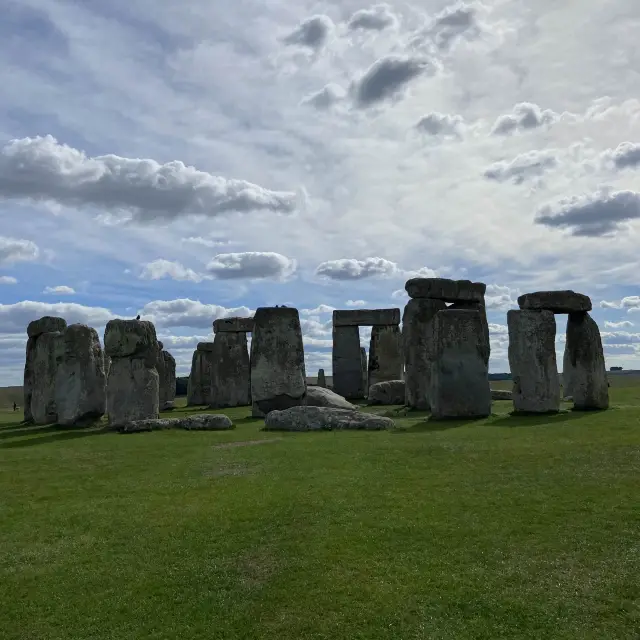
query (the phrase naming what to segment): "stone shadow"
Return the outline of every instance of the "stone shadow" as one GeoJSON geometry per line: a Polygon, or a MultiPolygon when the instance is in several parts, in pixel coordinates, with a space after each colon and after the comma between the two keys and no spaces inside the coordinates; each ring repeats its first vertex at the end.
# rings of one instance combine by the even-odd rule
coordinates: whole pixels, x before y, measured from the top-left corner
{"type": "Polygon", "coordinates": [[[15,440],[0,444],[0,449],[13,449],[24,448],[61,441],[71,440],[109,433],[114,431],[105,426],[90,428],[85,428],[73,427],[69,428],[56,425],[51,425],[29,431],[23,430],[11,435],[14,437],[25,437],[34,434],[41,436],[27,439],[23,439],[15,440]],[[40,435],[44,433],[49,435],[40,435]]]}
{"type": "Polygon", "coordinates": [[[555,413],[537,414],[512,412],[506,416],[502,416],[487,423],[488,426],[495,426],[513,428],[524,427],[547,426],[551,427],[556,424],[580,419],[586,416],[605,412],[605,410],[582,411],[570,409],[555,413]]]}

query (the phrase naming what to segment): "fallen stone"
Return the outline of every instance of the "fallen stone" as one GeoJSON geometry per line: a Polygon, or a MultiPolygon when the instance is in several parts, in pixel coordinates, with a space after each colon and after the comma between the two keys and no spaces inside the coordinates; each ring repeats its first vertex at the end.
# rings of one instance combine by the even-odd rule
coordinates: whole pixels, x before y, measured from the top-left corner
{"type": "Polygon", "coordinates": [[[371,385],[368,392],[368,405],[405,405],[405,380],[394,380],[390,381],[381,382],[371,385]]]}
{"type": "Polygon", "coordinates": [[[327,386],[325,373],[324,369],[319,369],[317,377],[317,386],[324,388],[327,386]]]}
{"type": "Polygon", "coordinates": [[[32,363],[33,369],[33,382],[31,391],[30,410],[33,422],[38,425],[55,424],[58,420],[58,412],[56,402],[56,383],[58,367],[64,352],[63,333],[58,331],[39,334],[36,340],[32,363]]]}
{"type": "Polygon", "coordinates": [[[437,313],[434,322],[435,351],[432,364],[430,396],[432,417],[436,419],[457,418],[478,418],[490,416],[491,411],[491,394],[488,376],[489,345],[485,342],[484,331],[481,313],[477,310],[455,309],[447,309],[437,313]]]}
{"type": "Polygon", "coordinates": [[[520,309],[533,310],[548,310],[554,313],[561,314],[566,314],[576,312],[587,312],[592,310],[592,304],[591,300],[588,296],[569,290],[562,291],[543,291],[524,294],[518,297],[518,304],[520,309]]]}
{"type": "Polygon", "coordinates": [[[395,424],[391,419],[358,411],[325,407],[298,406],[283,410],[270,412],[265,420],[265,430],[292,431],[345,430],[381,430],[394,428],[395,424]]]}
{"type": "Polygon", "coordinates": [[[231,420],[228,416],[221,414],[198,414],[185,417],[151,419],[131,421],[121,426],[119,430],[124,433],[131,433],[152,431],[169,429],[202,430],[211,431],[228,430],[233,428],[233,424],[231,420]]]}
{"type": "Polygon", "coordinates": [[[400,308],[388,308],[386,309],[366,309],[344,310],[333,310],[333,327],[359,326],[388,325],[398,325],[400,322],[400,308]]]}
{"type": "Polygon", "coordinates": [[[165,401],[161,408],[162,411],[171,411],[175,409],[175,402],[173,401],[165,401]]]}
{"type": "Polygon", "coordinates": [[[148,366],[143,358],[126,358],[113,358],[107,384],[107,409],[110,427],[118,427],[133,421],[149,419],[157,419],[159,414],[159,375],[154,366],[148,366]]]}
{"type": "Polygon", "coordinates": [[[402,335],[404,352],[406,391],[405,403],[408,407],[420,410],[430,410],[429,392],[431,381],[431,367],[434,356],[435,343],[433,321],[439,311],[446,309],[446,303],[440,300],[420,299],[411,299],[405,306],[402,323],[402,335]]]}
{"type": "MultiPolygon", "coordinates": [[[[333,389],[337,394],[349,399],[360,399],[366,396],[366,386],[363,382],[363,368],[359,330],[358,326],[333,326],[332,375],[333,389]]],[[[365,359],[365,371],[367,365],[365,359]]]]}
{"type": "Polygon", "coordinates": [[[45,316],[41,318],[33,321],[28,324],[27,331],[28,338],[36,338],[44,333],[50,333],[61,332],[65,330],[67,326],[66,321],[62,318],[49,316],[45,316]]]}
{"type": "Polygon", "coordinates": [[[230,318],[226,318],[216,319],[213,323],[213,330],[214,334],[221,332],[248,333],[253,331],[254,320],[253,317],[232,317],[230,318]]]}
{"type": "Polygon", "coordinates": [[[491,389],[491,394],[492,400],[497,401],[509,401],[513,399],[513,392],[508,390],[503,390],[491,389]]]}
{"type": "Polygon", "coordinates": [[[402,343],[402,336],[398,325],[372,326],[369,352],[368,375],[369,390],[375,383],[403,379],[404,373],[404,361],[402,343]]]}
{"type": "Polygon", "coordinates": [[[467,280],[455,280],[440,278],[414,278],[406,281],[405,288],[410,298],[428,298],[452,303],[463,302],[474,302],[483,303],[486,290],[486,284],[467,280]]]}
{"type": "Polygon", "coordinates": [[[355,410],[357,408],[345,399],[345,398],[330,390],[329,389],[317,386],[307,386],[306,402],[306,406],[330,407],[355,410]]]}
{"type": "Polygon", "coordinates": [[[211,360],[211,387],[209,400],[210,408],[226,408],[251,405],[251,379],[250,360],[247,342],[247,336],[245,332],[221,332],[215,334],[214,343],[214,349],[211,360]]]}
{"type": "Polygon", "coordinates": [[[572,395],[575,409],[584,410],[592,410],[607,409],[609,405],[608,381],[600,332],[597,323],[586,313],[570,313],[567,324],[566,335],[566,348],[569,353],[568,358],[572,395]]]}
{"type": "Polygon", "coordinates": [[[252,416],[263,417],[270,412],[304,404],[306,389],[306,377],[301,326],[297,309],[285,307],[260,307],[255,311],[251,351],[251,384],[252,416]]]}

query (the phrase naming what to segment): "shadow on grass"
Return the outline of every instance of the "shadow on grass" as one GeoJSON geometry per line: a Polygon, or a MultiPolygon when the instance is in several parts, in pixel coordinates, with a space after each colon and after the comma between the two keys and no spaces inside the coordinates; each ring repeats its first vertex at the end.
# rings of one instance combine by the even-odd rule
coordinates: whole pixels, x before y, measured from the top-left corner
{"type": "Polygon", "coordinates": [[[264,418],[250,416],[246,416],[246,417],[234,419],[233,420],[234,425],[247,424],[259,423],[264,421],[264,418]]]}
{"type": "Polygon", "coordinates": [[[570,410],[562,410],[557,413],[538,414],[512,413],[487,422],[487,425],[512,428],[522,427],[551,426],[563,422],[578,420],[588,416],[604,413],[602,410],[586,411],[570,410]]]}
{"type": "Polygon", "coordinates": [[[414,424],[405,428],[400,427],[394,430],[392,433],[414,433],[433,432],[444,431],[465,426],[477,421],[475,420],[443,420],[427,419],[425,420],[414,424]]]}
{"type": "Polygon", "coordinates": [[[29,436],[35,434],[41,436],[27,439],[16,440],[0,444],[0,449],[13,449],[30,447],[45,444],[49,444],[54,442],[70,440],[109,433],[113,432],[104,426],[88,428],[68,428],[55,425],[51,425],[32,430],[22,430],[18,433],[12,434],[14,437],[25,436],[29,436]],[[44,433],[49,435],[39,435],[44,433]]]}

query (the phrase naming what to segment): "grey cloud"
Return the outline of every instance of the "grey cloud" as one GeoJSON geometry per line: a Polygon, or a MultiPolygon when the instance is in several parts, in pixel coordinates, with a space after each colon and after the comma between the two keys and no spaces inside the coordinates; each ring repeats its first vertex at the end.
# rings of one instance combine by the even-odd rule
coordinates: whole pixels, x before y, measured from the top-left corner
{"type": "Polygon", "coordinates": [[[139,277],[141,280],[158,280],[166,278],[178,281],[190,281],[198,283],[205,278],[191,269],[184,266],[178,262],[174,262],[162,259],[158,259],[144,265],[139,277]]]}
{"type": "Polygon", "coordinates": [[[39,256],[39,249],[37,245],[31,241],[22,239],[0,236],[0,265],[7,265],[15,262],[24,261],[31,261],[36,260],[39,256]]]}
{"type": "Polygon", "coordinates": [[[432,112],[422,117],[416,124],[416,128],[422,132],[432,136],[455,137],[461,137],[464,126],[464,121],[462,117],[458,115],[444,114],[437,112],[432,112]]]}
{"type": "Polygon", "coordinates": [[[435,65],[423,58],[394,55],[389,55],[376,61],[354,84],[352,88],[357,106],[361,108],[365,108],[396,95],[412,81],[420,75],[426,73],[431,70],[435,72],[435,65]]]}
{"type": "Polygon", "coordinates": [[[326,42],[330,33],[334,27],[332,20],[326,15],[314,15],[304,20],[288,35],[284,39],[285,44],[304,46],[316,50],[322,47],[326,42]]]}
{"type": "Polygon", "coordinates": [[[560,114],[548,109],[544,110],[535,104],[522,102],[517,104],[513,108],[512,113],[499,116],[495,122],[491,132],[492,135],[509,135],[521,131],[532,130],[547,125],[553,124],[559,120],[560,114]]]}
{"type": "Polygon", "coordinates": [[[342,100],[346,95],[346,91],[338,85],[333,83],[329,83],[322,88],[321,90],[306,97],[302,100],[302,104],[307,104],[321,110],[329,109],[334,104],[342,100]]]}
{"type": "Polygon", "coordinates": [[[628,309],[628,310],[640,308],[640,296],[628,296],[623,298],[622,298],[620,302],[600,301],[600,308],[615,309],[628,309]]]}
{"type": "Polygon", "coordinates": [[[91,206],[112,212],[120,210],[129,212],[138,223],[149,223],[159,219],[168,221],[187,215],[213,217],[232,212],[246,213],[251,211],[266,210],[284,214],[293,212],[296,207],[296,193],[272,191],[243,180],[227,179],[185,165],[179,161],[160,164],[150,159],[132,159],[111,155],[88,157],[81,151],[59,143],[51,135],[43,137],[27,138],[13,140],[0,150],[0,198],[39,201],[52,201],[62,205],[78,207],[91,206]]]}
{"type": "Polygon", "coordinates": [[[619,345],[636,344],[640,343],[640,333],[632,333],[624,331],[619,331],[615,332],[602,332],[601,334],[603,345],[619,345]]]}
{"type": "Polygon", "coordinates": [[[363,260],[353,259],[342,259],[327,261],[320,264],[316,269],[316,275],[325,277],[334,280],[359,280],[374,277],[387,277],[400,273],[397,264],[382,258],[371,257],[363,260]]]}
{"type": "Polygon", "coordinates": [[[395,15],[388,4],[378,4],[372,6],[368,9],[362,9],[354,13],[349,20],[347,25],[350,30],[356,30],[360,29],[381,31],[388,27],[395,25],[398,21],[395,15]]]}
{"type": "Polygon", "coordinates": [[[219,305],[206,304],[186,298],[167,301],[158,300],[146,304],[140,311],[142,318],[153,321],[158,327],[180,327],[203,328],[211,329],[213,320],[224,317],[236,316],[245,317],[252,315],[253,311],[245,306],[233,308],[226,308],[219,305]]]}
{"type": "Polygon", "coordinates": [[[546,172],[558,166],[558,159],[553,151],[538,151],[534,150],[519,155],[510,161],[502,161],[495,163],[486,169],[483,176],[487,179],[499,182],[505,182],[510,181],[516,184],[520,184],[528,179],[542,176],[546,172]]]}
{"type": "Polygon", "coordinates": [[[604,159],[610,160],[617,169],[635,168],[640,166],[640,144],[628,142],[623,142],[614,150],[606,151],[603,155],[604,159]]]}
{"type": "Polygon", "coordinates": [[[471,32],[477,34],[479,29],[476,20],[477,3],[469,3],[459,2],[446,8],[434,17],[430,30],[437,46],[442,49],[446,49],[450,47],[453,41],[465,33],[471,32]]]}
{"type": "Polygon", "coordinates": [[[288,257],[272,252],[245,252],[237,253],[218,254],[207,264],[207,271],[216,278],[221,280],[238,279],[270,279],[283,280],[294,273],[296,269],[296,262],[288,257]]]}
{"type": "Polygon", "coordinates": [[[506,286],[503,286],[492,284],[487,285],[485,299],[486,308],[490,310],[498,310],[505,311],[513,308],[517,308],[517,292],[506,286]]]}
{"type": "Polygon", "coordinates": [[[83,323],[93,327],[103,327],[109,320],[118,316],[105,308],[99,307],[90,307],[74,303],[46,303],[28,300],[12,304],[0,304],[0,326],[3,333],[26,333],[27,323],[46,315],[56,316],[64,318],[68,324],[77,323],[83,323]]]}
{"type": "Polygon", "coordinates": [[[592,194],[576,196],[542,206],[538,211],[535,218],[535,222],[552,228],[564,228],[569,229],[572,235],[594,237],[611,235],[622,228],[622,223],[635,219],[640,218],[640,193],[628,190],[618,191],[603,190],[592,194]]]}
{"type": "Polygon", "coordinates": [[[623,320],[625,321],[615,322],[605,321],[604,325],[606,329],[607,328],[616,329],[621,329],[633,327],[635,324],[627,320],[623,320]]]}

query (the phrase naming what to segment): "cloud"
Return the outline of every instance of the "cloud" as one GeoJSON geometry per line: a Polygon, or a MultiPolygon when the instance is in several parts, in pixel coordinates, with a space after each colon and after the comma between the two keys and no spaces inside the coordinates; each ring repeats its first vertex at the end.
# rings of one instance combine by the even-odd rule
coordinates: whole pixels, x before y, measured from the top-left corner
{"type": "MultiPolygon", "coordinates": [[[[39,249],[37,245],[31,241],[22,239],[0,236],[0,265],[6,265],[22,261],[35,261],[39,256],[39,249]]],[[[0,182],[2,181],[1,170],[1,163],[0,166],[0,182]]]]}
{"type": "Polygon", "coordinates": [[[112,155],[89,157],[82,151],[60,143],[51,135],[42,137],[14,139],[0,150],[0,198],[33,201],[51,201],[60,205],[76,207],[92,206],[110,212],[127,211],[137,223],[150,223],[159,220],[168,222],[183,216],[192,215],[214,217],[233,212],[240,213],[263,210],[284,214],[292,213],[296,207],[296,195],[292,192],[272,191],[243,180],[227,179],[188,166],[177,160],[163,164],[151,159],[133,159],[112,155]]]}
{"type": "Polygon", "coordinates": [[[397,289],[399,290],[394,290],[391,295],[392,300],[406,300],[408,299],[408,295],[405,289],[397,289]]]}
{"type": "Polygon", "coordinates": [[[197,236],[190,236],[190,237],[181,238],[181,242],[186,243],[200,245],[209,248],[213,248],[221,246],[227,246],[233,243],[229,240],[216,238],[209,238],[197,236]]]}
{"type": "Polygon", "coordinates": [[[319,306],[313,309],[301,309],[299,313],[306,316],[314,316],[322,314],[332,313],[335,309],[334,307],[324,304],[320,304],[319,306]]]}
{"type": "Polygon", "coordinates": [[[506,286],[502,286],[493,284],[488,284],[486,289],[485,300],[485,305],[488,310],[497,310],[504,311],[518,307],[517,302],[518,292],[506,286]]]}
{"type": "Polygon", "coordinates": [[[494,163],[484,171],[484,177],[489,180],[503,183],[509,181],[517,185],[521,184],[529,179],[541,177],[544,173],[557,167],[559,163],[555,152],[551,151],[539,151],[534,150],[518,155],[510,161],[502,161],[494,163]]]}
{"type": "Polygon", "coordinates": [[[447,7],[433,18],[432,22],[426,31],[433,39],[436,45],[441,49],[448,49],[456,39],[465,34],[470,35],[476,35],[480,32],[476,17],[478,3],[472,3],[458,2],[447,7]]]}
{"type": "Polygon", "coordinates": [[[422,58],[392,54],[378,60],[353,84],[352,89],[356,105],[360,108],[367,108],[377,103],[397,95],[413,80],[419,76],[429,71],[434,72],[435,68],[434,63],[422,58]]]}
{"type": "Polygon", "coordinates": [[[388,4],[376,4],[367,9],[362,9],[357,11],[352,15],[347,24],[348,29],[353,30],[371,30],[380,31],[392,26],[397,25],[398,20],[388,4]]]}
{"type": "Polygon", "coordinates": [[[628,142],[623,142],[614,150],[608,150],[603,153],[603,160],[611,162],[616,169],[621,170],[629,168],[635,168],[640,166],[640,144],[628,142]]]}
{"type": "Polygon", "coordinates": [[[610,302],[604,300],[600,302],[600,307],[607,309],[627,309],[630,311],[636,309],[640,309],[640,296],[628,296],[623,298],[618,302],[610,302]]]}
{"type": "Polygon", "coordinates": [[[178,281],[189,281],[199,283],[205,278],[191,269],[184,267],[180,262],[174,262],[162,259],[157,259],[144,265],[139,277],[141,280],[158,280],[166,278],[178,281]]]}
{"type": "Polygon", "coordinates": [[[556,123],[560,118],[561,115],[549,109],[542,110],[537,104],[523,102],[515,105],[511,113],[499,116],[495,122],[491,131],[491,135],[510,135],[517,132],[521,132],[531,130],[556,123]]]}
{"type": "Polygon", "coordinates": [[[346,91],[340,86],[334,83],[329,83],[320,90],[306,97],[302,100],[302,104],[310,105],[320,110],[324,110],[328,109],[333,105],[343,100],[346,96],[346,91]]]}
{"type": "Polygon", "coordinates": [[[73,295],[76,293],[72,287],[61,285],[52,287],[48,286],[43,290],[44,295],[45,294],[71,295],[73,295]]]}
{"type": "Polygon", "coordinates": [[[297,45],[307,47],[313,50],[318,50],[325,44],[334,28],[333,22],[327,15],[314,15],[304,20],[290,33],[282,40],[289,45],[297,45]]]}
{"type": "Polygon", "coordinates": [[[397,275],[400,271],[396,263],[387,260],[382,258],[371,257],[363,260],[353,259],[342,259],[327,261],[320,264],[315,270],[316,275],[328,278],[334,280],[359,280],[374,277],[386,277],[397,275]]]}
{"type": "Polygon", "coordinates": [[[362,300],[348,300],[345,302],[345,306],[354,308],[355,307],[363,307],[367,305],[366,301],[362,300]]]}
{"type": "Polygon", "coordinates": [[[157,327],[186,327],[211,329],[213,320],[220,318],[236,316],[247,317],[252,315],[253,311],[245,306],[233,308],[227,308],[217,305],[206,304],[186,298],[166,301],[157,300],[146,304],[139,312],[143,320],[151,320],[157,327]]]}
{"type": "Polygon", "coordinates": [[[236,279],[266,279],[285,280],[296,271],[296,261],[275,252],[246,252],[238,253],[217,254],[207,265],[207,271],[214,277],[221,280],[236,279]]]}
{"type": "Polygon", "coordinates": [[[554,228],[565,228],[570,230],[571,235],[592,237],[609,236],[623,228],[622,222],[640,218],[640,193],[628,190],[620,191],[613,191],[609,189],[604,189],[594,193],[576,196],[562,199],[554,203],[547,204],[538,209],[535,219],[535,223],[554,228]]]}
{"type": "Polygon", "coordinates": [[[17,284],[18,280],[14,277],[10,276],[0,276],[0,285],[8,285],[17,284]]]}
{"type": "Polygon", "coordinates": [[[617,329],[621,329],[633,327],[635,323],[625,320],[618,322],[605,321],[604,326],[606,328],[617,329]]]}
{"type": "Polygon", "coordinates": [[[450,137],[461,138],[464,128],[464,121],[462,117],[458,115],[446,114],[435,112],[431,112],[422,117],[414,126],[421,132],[433,136],[450,137]]]}

